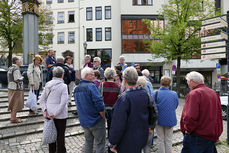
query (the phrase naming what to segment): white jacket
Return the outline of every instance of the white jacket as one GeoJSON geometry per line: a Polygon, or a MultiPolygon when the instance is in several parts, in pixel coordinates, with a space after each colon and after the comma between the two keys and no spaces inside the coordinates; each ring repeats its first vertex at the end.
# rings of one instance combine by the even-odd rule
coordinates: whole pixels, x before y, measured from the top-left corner
{"type": "Polygon", "coordinates": [[[39,65],[40,70],[41,72],[40,77],[38,74],[36,70],[35,69],[34,63],[30,63],[28,69],[27,74],[29,82],[29,86],[32,84],[34,84],[34,90],[38,90],[39,89],[40,81],[42,84],[43,80],[43,71],[41,66],[39,65]]]}
{"type": "Polygon", "coordinates": [[[51,115],[55,115],[53,116],[57,119],[64,119],[68,117],[68,106],[67,108],[68,94],[67,85],[65,84],[64,83],[63,79],[59,78],[53,77],[54,78],[50,81],[46,83],[45,88],[42,93],[40,100],[40,105],[43,111],[47,110],[48,114],[51,115]]]}

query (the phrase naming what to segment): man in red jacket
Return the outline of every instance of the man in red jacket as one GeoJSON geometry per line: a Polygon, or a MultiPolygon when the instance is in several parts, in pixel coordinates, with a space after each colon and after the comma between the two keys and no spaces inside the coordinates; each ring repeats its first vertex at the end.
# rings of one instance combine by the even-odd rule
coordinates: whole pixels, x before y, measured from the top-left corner
{"type": "Polygon", "coordinates": [[[186,79],[189,87],[191,89],[190,93],[186,97],[184,106],[180,123],[181,132],[184,134],[182,153],[214,153],[215,142],[218,140],[223,130],[222,116],[221,111],[221,106],[219,97],[215,91],[211,89],[204,85],[204,79],[203,75],[197,72],[193,71],[186,75],[186,79]]]}

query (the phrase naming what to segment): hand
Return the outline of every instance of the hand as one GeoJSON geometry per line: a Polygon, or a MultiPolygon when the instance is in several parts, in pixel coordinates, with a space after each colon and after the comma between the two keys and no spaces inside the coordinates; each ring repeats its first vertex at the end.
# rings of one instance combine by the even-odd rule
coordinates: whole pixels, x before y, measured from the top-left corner
{"type": "Polygon", "coordinates": [[[31,84],[32,88],[34,85],[35,84],[31,84]]]}
{"type": "Polygon", "coordinates": [[[152,134],[153,132],[153,131],[150,127],[149,129],[149,134],[152,134]]]}
{"type": "Polygon", "coordinates": [[[109,149],[111,150],[111,151],[115,153],[117,153],[117,151],[114,147],[109,149]]]}
{"type": "Polygon", "coordinates": [[[50,115],[49,117],[50,119],[54,119],[56,117],[54,115],[50,115]]]}
{"type": "Polygon", "coordinates": [[[48,117],[48,113],[46,109],[43,114],[43,115],[46,119],[48,117]]]}

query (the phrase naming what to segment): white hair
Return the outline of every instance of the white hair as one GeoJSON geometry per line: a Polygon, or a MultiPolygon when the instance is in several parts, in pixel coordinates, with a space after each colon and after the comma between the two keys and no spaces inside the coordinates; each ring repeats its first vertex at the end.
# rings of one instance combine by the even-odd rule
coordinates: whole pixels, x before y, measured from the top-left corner
{"type": "Polygon", "coordinates": [[[137,85],[141,85],[143,87],[147,86],[146,85],[146,80],[144,76],[139,76],[137,81],[137,85]]]}
{"type": "Polygon", "coordinates": [[[109,79],[114,79],[116,75],[116,72],[114,68],[111,68],[109,67],[105,69],[104,75],[106,79],[111,80],[109,79]]]}
{"type": "Polygon", "coordinates": [[[147,77],[148,77],[150,73],[149,70],[145,69],[142,71],[142,74],[146,76],[147,77]]]}
{"type": "Polygon", "coordinates": [[[64,73],[64,69],[62,67],[58,66],[56,67],[54,67],[52,71],[53,75],[53,77],[61,78],[64,73]]]}
{"type": "Polygon", "coordinates": [[[87,58],[91,59],[91,56],[89,55],[85,55],[85,58],[87,58]]]}
{"type": "Polygon", "coordinates": [[[204,83],[204,79],[203,75],[198,72],[194,71],[191,72],[186,75],[186,80],[188,81],[192,80],[192,81],[200,83],[204,83]]]}
{"type": "Polygon", "coordinates": [[[95,60],[99,62],[100,64],[101,62],[101,58],[99,57],[94,57],[93,61],[94,60],[95,62],[95,60]]]}
{"type": "Polygon", "coordinates": [[[84,79],[85,79],[85,76],[90,73],[93,73],[93,69],[89,68],[90,67],[86,67],[82,69],[81,74],[81,78],[84,79]]]}
{"type": "Polygon", "coordinates": [[[136,85],[138,79],[138,75],[137,70],[133,67],[128,67],[124,70],[123,75],[123,76],[127,82],[128,85],[136,85]]]}
{"type": "Polygon", "coordinates": [[[118,58],[120,59],[124,59],[125,61],[125,57],[122,55],[118,58]]]}

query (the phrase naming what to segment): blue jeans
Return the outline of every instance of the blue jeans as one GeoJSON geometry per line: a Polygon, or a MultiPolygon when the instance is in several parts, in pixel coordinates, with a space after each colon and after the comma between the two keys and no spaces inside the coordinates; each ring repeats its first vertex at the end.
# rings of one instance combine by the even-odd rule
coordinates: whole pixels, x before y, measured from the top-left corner
{"type": "Polygon", "coordinates": [[[214,153],[215,143],[215,141],[205,139],[195,135],[191,134],[192,135],[185,135],[183,141],[183,147],[181,153],[214,153]]]}

